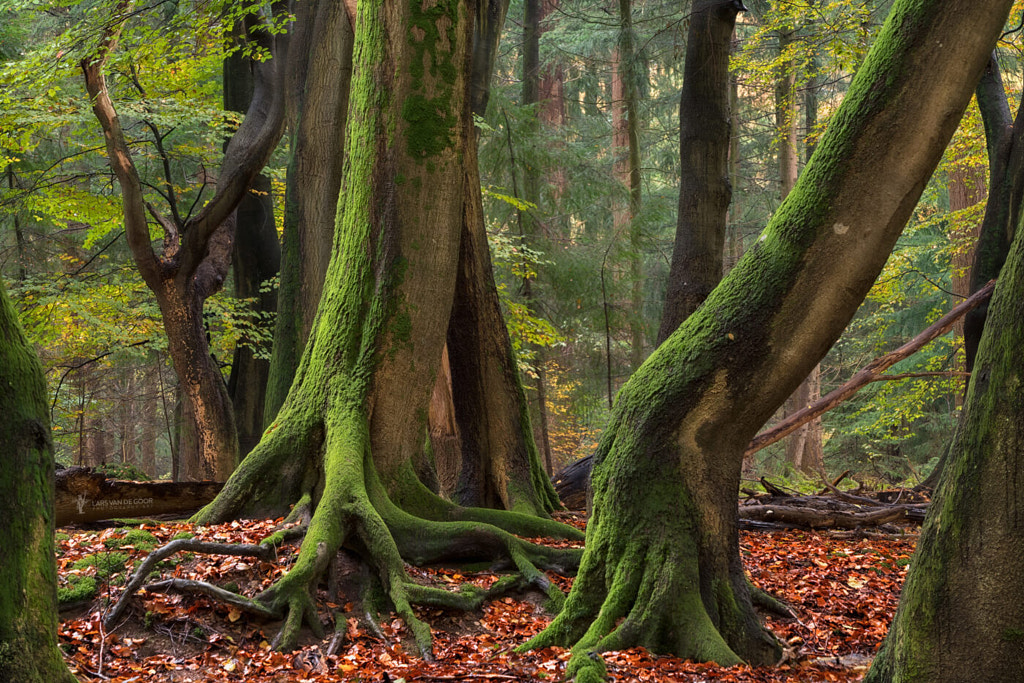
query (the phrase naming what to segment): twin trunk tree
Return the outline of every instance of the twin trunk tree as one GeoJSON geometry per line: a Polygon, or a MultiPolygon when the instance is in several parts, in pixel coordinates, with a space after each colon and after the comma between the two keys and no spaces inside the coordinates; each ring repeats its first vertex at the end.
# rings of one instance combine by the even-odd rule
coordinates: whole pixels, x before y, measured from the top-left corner
{"type": "Polygon", "coordinates": [[[563,611],[529,646],[568,645],[575,650],[567,674],[583,681],[599,679],[604,668],[596,652],[639,645],[697,660],[767,664],[776,660],[780,649],[756,617],[738,551],[736,498],[744,449],[754,434],[824,355],[848,323],[882,267],[961,116],[1010,8],[1008,0],[975,1],[896,1],[885,26],[797,184],[755,244],[703,304],[642,366],[623,389],[595,457],[593,507],[581,569],[563,611]]]}
{"type": "Polygon", "coordinates": [[[171,215],[162,215],[148,200],[108,89],[103,70],[117,43],[122,28],[133,12],[129,2],[118,4],[92,55],[81,62],[86,88],[104,135],[108,160],[121,188],[127,241],[137,268],[156,298],[167,334],[169,350],[185,401],[184,416],[195,428],[184,433],[194,436],[197,444],[187,446],[198,454],[198,462],[186,463],[186,478],[225,480],[238,462],[239,447],[233,407],[220,369],[210,353],[203,317],[204,302],[222,287],[230,266],[235,230],[235,211],[280,139],[284,123],[284,60],[285,36],[272,34],[257,15],[249,14],[244,21],[246,37],[274,57],[265,61],[252,61],[253,89],[245,119],[233,135],[224,156],[215,194],[194,216],[182,216],[170,172],[170,161],[163,151],[161,135],[154,130],[165,173],[160,191],[171,215]],[[158,255],[150,238],[147,213],[163,228],[163,247],[158,255]]]}
{"type": "Polygon", "coordinates": [[[287,618],[278,646],[293,647],[302,622],[319,627],[309,593],[342,545],[356,550],[372,567],[380,589],[413,630],[422,650],[429,652],[429,629],[414,617],[411,602],[464,606],[479,604],[483,594],[470,590],[455,595],[410,583],[402,564],[473,558],[498,558],[518,570],[521,579],[560,597],[539,568],[576,566],[579,552],[548,549],[523,542],[508,533],[581,537],[576,530],[537,516],[554,504],[534,450],[521,471],[494,466],[488,474],[502,506],[531,513],[460,507],[432,494],[416,477],[413,462],[421,454],[427,430],[428,402],[446,341],[461,400],[476,404],[455,406],[464,445],[492,466],[517,450],[530,436],[521,393],[486,391],[516,379],[506,333],[496,336],[492,320],[501,320],[493,285],[486,287],[489,264],[483,227],[470,101],[470,49],[474,9],[456,0],[398,5],[372,0],[359,5],[346,132],[346,156],[332,255],[318,312],[289,394],[264,437],[229,480],[218,498],[196,516],[201,521],[224,519],[243,513],[278,513],[294,504],[292,516],[309,521],[296,566],[257,600],[287,618]]]}

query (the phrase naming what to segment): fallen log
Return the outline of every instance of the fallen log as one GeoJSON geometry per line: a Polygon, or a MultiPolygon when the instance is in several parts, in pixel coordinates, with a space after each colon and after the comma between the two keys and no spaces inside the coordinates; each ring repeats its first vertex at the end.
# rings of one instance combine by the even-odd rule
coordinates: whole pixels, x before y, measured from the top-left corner
{"type": "Polygon", "coordinates": [[[167,514],[187,515],[212,501],[224,484],[216,482],[181,482],[155,481],[147,482],[112,480],[90,468],[73,467],[59,470],[56,476],[56,525],[61,526],[74,523],[92,522],[114,518],[126,518],[149,517],[167,514]]]}
{"type": "Polygon", "coordinates": [[[916,522],[919,515],[918,509],[904,505],[875,508],[868,511],[854,511],[826,510],[815,508],[784,505],[749,505],[739,507],[739,515],[741,519],[779,523],[810,529],[859,529],[899,522],[916,522]]]}

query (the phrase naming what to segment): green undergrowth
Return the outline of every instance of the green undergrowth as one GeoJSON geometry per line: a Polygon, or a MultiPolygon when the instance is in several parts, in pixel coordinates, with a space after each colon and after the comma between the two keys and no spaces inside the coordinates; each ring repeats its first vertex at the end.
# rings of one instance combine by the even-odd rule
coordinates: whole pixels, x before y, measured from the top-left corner
{"type": "Polygon", "coordinates": [[[145,552],[152,551],[158,544],[158,539],[151,533],[141,529],[132,529],[121,537],[109,538],[103,541],[105,547],[112,550],[126,546],[131,546],[138,550],[145,552]]]}
{"type": "Polygon", "coordinates": [[[73,563],[72,569],[81,570],[90,567],[95,567],[96,571],[96,576],[102,579],[108,579],[116,574],[122,573],[125,569],[128,558],[128,554],[123,552],[108,552],[88,555],[73,563]]]}
{"type": "Polygon", "coordinates": [[[70,574],[66,576],[67,585],[58,587],[57,591],[58,603],[64,605],[89,600],[96,596],[97,584],[95,577],[76,574],[70,574]]]}

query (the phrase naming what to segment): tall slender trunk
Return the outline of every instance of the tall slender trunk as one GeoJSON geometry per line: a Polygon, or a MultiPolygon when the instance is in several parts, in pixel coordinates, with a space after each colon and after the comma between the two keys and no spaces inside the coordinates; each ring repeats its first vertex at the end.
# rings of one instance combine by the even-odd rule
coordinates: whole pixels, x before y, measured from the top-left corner
{"type": "Polygon", "coordinates": [[[345,149],[345,126],[352,72],[353,26],[345,2],[313,1],[296,3],[296,32],[293,42],[304,47],[290,56],[289,67],[288,111],[291,145],[286,184],[283,248],[278,305],[264,414],[265,427],[273,422],[289,390],[314,321],[330,257],[345,149]]]}
{"type": "MultiPolygon", "coordinates": [[[[792,30],[781,30],[779,34],[779,51],[782,58],[776,78],[775,102],[776,112],[776,128],[781,200],[785,199],[796,184],[799,172],[799,139],[797,114],[796,65],[785,55],[796,37],[792,30]]],[[[820,418],[805,424],[786,440],[786,460],[796,469],[807,472],[817,472],[822,462],[822,439],[820,418]]],[[[807,377],[785,403],[783,415],[788,416],[820,399],[820,365],[815,365],[807,377]]]]}
{"type": "Polygon", "coordinates": [[[730,0],[703,0],[694,4],[691,14],[684,71],[684,82],[680,97],[680,182],[677,226],[662,318],[658,334],[659,346],[703,302],[722,278],[727,214],[732,193],[730,181],[730,93],[728,69],[730,48],[737,6],[730,0]]]}
{"type": "MultiPolygon", "coordinates": [[[[539,44],[542,32],[543,0],[526,0],[524,4],[523,45],[523,75],[522,102],[524,106],[540,105],[541,74],[539,44]]],[[[536,213],[542,211],[541,185],[543,176],[538,164],[526,159],[523,167],[524,199],[534,205],[537,209],[519,212],[520,223],[523,230],[523,238],[527,245],[536,247],[545,231],[536,213]]],[[[552,474],[552,457],[548,431],[549,427],[545,371],[545,349],[537,346],[534,350],[535,357],[534,370],[538,420],[536,426],[537,438],[548,475],[552,474]]],[[[532,313],[536,315],[538,310],[533,284],[530,277],[523,277],[522,293],[532,313]]],[[[542,132],[540,124],[540,111],[535,111],[527,137],[533,146],[542,132]]]]}
{"type": "Polygon", "coordinates": [[[639,78],[645,78],[638,66],[634,42],[631,0],[619,0],[618,79],[620,90],[622,113],[620,128],[616,133],[616,148],[624,148],[625,157],[618,172],[628,188],[628,213],[626,219],[628,226],[629,315],[628,320],[630,335],[630,362],[632,372],[639,367],[646,355],[643,309],[643,237],[639,218],[642,193],[640,164],[638,90],[639,78]]]}

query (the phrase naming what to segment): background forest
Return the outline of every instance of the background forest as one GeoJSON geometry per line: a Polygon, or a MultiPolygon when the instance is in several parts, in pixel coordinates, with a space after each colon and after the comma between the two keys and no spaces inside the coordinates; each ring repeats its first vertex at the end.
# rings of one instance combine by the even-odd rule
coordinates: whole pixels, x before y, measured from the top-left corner
{"type": "MultiPolygon", "coordinates": [[[[489,104],[477,125],[487,227],[499,290],[531,405],[535,434],[550,474],[593,451],[617,389],[655,346],[675,232],[679,187],[679,103],[689,4],[634,0],[619,7],[587,0],[512,1],[502,37],[489,104]]],[[[46,369],[58,462],[105,467],[131,477],[180,478],[182,401],[156,302],[136,268],[125,235],[120,188],[107,162],[102,131],[91,109],[77,52],[103,3],[0,1],[0,168],[0,272],[46,369]]],[[[731,67],[732,132],[730,172],[733,189],[724,259],[727,270],[757,238],[808,157],[889,9],[890,2],[751,0],[738,18],[731,67]]],[[[257,48],[230,40],[236,19],[248,9],[234,3],[177,1],[138,6],[106,73],[147,197],[177,217],[194,215],[214,193],[226,139],[241,122],[224,82],[234,56],[260,57],[257,48]]],[[[973,103],[888,264],[848,330],[826,357],[798,407],[840,385],[866,363],[906,342],[970,293],[968,272],[985,203],[988,172],[982,117],[973,103]]],[[[904,379],[873,383],[809,428],[800,453],[783,442],[760,451],[749,465],[750,474],[836,473],[849,469],[860,479],[917,483],[933,469],[958,419],[964,387],[962,330],[958,328],[889,370],[904,379]]],[[[247,406],[262,401],[275,324],[275,295],[284,273],[244,265],[254,242],[242,236],[256,224],[239,222],[233,269],[222,289],[206,301],[203,313],[210,348],[235,407],[244,454],[247,429],[258,438],[263,426],[247,406]]],[[[278,237],[284,231],[286,174],[294,136],[286,132],[251,195],[278,237]]],[[[997,54],[1012,110],[1020,100],[1019,34],[1008,33],[997,54]]],[[[267,30],[288,30],[286,21],[267,30]]]]}

